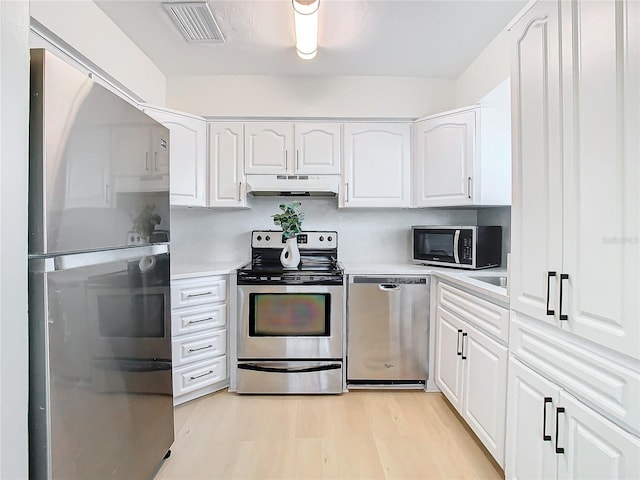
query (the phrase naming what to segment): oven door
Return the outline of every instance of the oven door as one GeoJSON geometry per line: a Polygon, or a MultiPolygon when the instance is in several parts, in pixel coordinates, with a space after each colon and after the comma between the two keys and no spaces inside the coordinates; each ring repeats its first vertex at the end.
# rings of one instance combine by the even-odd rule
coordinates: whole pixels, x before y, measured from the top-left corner
{"type": "Polygon", "coordinates": [[[343,359],[343,286],[293,285],[248,285],[238,287],[239,322],[238,333],[238,359],[276,359],[280,360],[307,359],[343,359]]]}

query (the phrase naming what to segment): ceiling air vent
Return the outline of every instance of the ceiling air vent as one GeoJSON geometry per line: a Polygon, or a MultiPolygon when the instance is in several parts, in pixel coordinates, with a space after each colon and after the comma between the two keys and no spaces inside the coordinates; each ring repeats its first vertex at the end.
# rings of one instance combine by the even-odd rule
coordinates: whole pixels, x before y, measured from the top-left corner
{"type": "Polygon", "coordinates": [[[207,2],[174,2],[162,4],[165,9],[182,34],[188,42],[196,42],[219,43],[224,42],[224,38],[210,9],[207,2]]]}

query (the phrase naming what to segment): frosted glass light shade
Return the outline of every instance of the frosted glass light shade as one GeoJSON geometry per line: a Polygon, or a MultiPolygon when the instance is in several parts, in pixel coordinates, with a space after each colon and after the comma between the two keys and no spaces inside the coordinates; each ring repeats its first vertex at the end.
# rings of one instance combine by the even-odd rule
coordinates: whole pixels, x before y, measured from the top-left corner
{"type": "Polygon", "coordinates": [[[296,35],[296,48],[298,56],[303,59],[312,59],[316,56],[318,47],[318,18],[319,0],[292,0],[294,11],[294,16],[296,35]]]}

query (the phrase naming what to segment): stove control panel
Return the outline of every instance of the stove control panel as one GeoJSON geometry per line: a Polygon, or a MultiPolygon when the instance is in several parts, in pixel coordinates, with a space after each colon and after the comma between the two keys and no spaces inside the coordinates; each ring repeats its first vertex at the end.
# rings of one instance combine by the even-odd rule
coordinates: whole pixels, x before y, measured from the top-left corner
{"type": "MultiPolygon", "coordinates": [[[[337,249],[337,231],[305,231],[298,234],[297,239],[299,249],[329,250],[333,250],[337,249]]],[[[279,249],[283,248],[287,240],[281,231],[252,231],[252,248],[270,248],[279,249]]]]}

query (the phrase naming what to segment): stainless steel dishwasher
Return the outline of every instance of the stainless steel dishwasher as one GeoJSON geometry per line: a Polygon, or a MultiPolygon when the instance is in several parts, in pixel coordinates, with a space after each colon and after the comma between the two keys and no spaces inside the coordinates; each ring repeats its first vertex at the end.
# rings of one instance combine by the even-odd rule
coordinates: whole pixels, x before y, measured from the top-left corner
{"type": "Polygon", "coordinates": [[[428,378],[429,310],[430,297],[428,277],[350,276],[348,285],[347,322],[347,382],[352,388],[368,386],[423,386],[428,378]]]}

